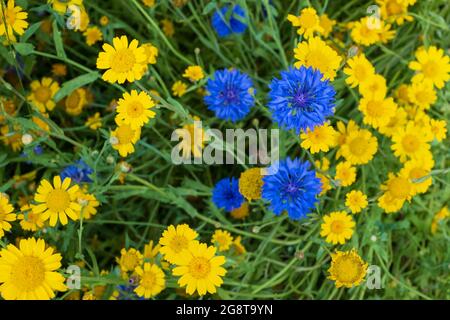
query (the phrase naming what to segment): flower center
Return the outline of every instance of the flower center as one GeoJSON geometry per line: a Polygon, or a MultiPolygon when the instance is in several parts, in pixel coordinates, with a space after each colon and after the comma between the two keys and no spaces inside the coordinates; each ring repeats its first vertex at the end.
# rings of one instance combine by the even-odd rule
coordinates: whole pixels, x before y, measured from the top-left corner
{"type": "Polygon", "coordinates": [[[189,269],[190,273],[194,278],[199,279],[206,279],[209,274],[211,269],[211,265],[209,261],[205,258],[201,257],[197,257],[193,258],[189,265],[189,269]]]}
{"type": "Polygon", "coordinates": [[[374,117],[381,117],[383,114],[383,110],[380,106],[380,103],[377,101],[372,101],[374,100],[367,102],[367,112],[369,116],[374,117]]]}
{"type": "Polygon", "coordinates": [[[315,15],[310,13],[303,13],[300,17],[299,21],[302,27],[307,28],[305,29],[314,27],[317,23],[317,20],[315,15]]]}
{"type": "Polygon", "coordinates": [[[427,174],[426,170],[423,169],[419,167],[418,167],[411,169],[409,176],[412,179],[420,179],[426,176],[427,174]]]}
{"type": "Polygon", "coordinates": [[[360,137],[356,137],[350,142],[349,147],[351,153],[355,155],[359,156],[363,155],[365,151],[367,146],[367,142],[366,139],[360,137]]]}
{"type": "Polygon", "coordinates": [[[359,263],[354,259],[350,257],[341,257],[336,263],[336,274],[337,278],[342,282],[347,283],[355,282],[353,281],[357,280],[362,271],[360,263],[359,263]]]}
{"type": "Polygon", "coordinates": [[[329,62],[329,58],[322,53],[322,51],[316,50],[317,51],[312,51],[307,55],[306,60],[307,65],[320,70],[322,73],[327,70],[329,69],[329,67],[327,63],[328,60],[329,62]]]}
{"type": "Polygon", "coordinates": [[[229,105],[236,104],[237,100],[237,94],[234,89],[230,89],[230,88],[226,90],[219,93],[221,94],[218,95],[224,99],[224,103],[225,105],[229,105]]]}
{"type": "Polygon", "coordinates": [[[134,269],[137,265],[139,261],[138,257],[134,254],[130,253],[128,253],[123,256],[123,262],[122,262],[124,267],[129,270],[134,270],[134,269]]]}
{"type": "Polygon", "coordinates": [[[359,81],[363,81],[367,76],[366,68],[362,65],[359,64],[355,66],[354,70],[354,74],[355,78],[359,81]]]}
{"type": "Polygon", "coordinates": [[[425,76],[430,78],[434,77],[436,73],[438,73],[439,68],[438,64],[434,61],[428,61],[427,63],[423,65],[423,72],[425,75],[425,76]]]}
{"type": "Polygon", "coordinates": [[[144,109],[143,105],[139,102],[137,101],[133,101],[129,103],[127,107],[127,112],[130,117],[135,118],[142,116],[144,109]]]}
{"type": "Polygon", "coordinates": [[[41,86],[35,90],[34,94],[36,98],[37,101],[43,103],[47,102],[49,100],[51,96],[51,92],[49,87],[41,86]]]}
{"type": "Polygon", "coordinates": [[[389,182],[389,190],[393,197],[399,199],[405,199],[409,196],[410,192],[410,185],[407,179],[400,177],[396,177],[389,182]]]}
{"type": "Polygon", "coordinates": [[[406,152],[407,151],[409,153],[413,153],[419,149],[419,143],[417,137],[413,135],[409,134],[408,134],[404,136],[402,140],[402,144],[406,152]]]}
{"type": "Polygon", "coordinates": [[[11,274],[11,281],[17,289],[21,292],[27,292],[32,291],[36,289],[44,283],[45,277],[45,267],[41,259],[31,256],[24,256],[18,259],[18,260],[12,269],[11,274]]]}
{"type": "Polygon", "coordinates": [[[141,280],[141,285],[145,288],[153,288],[156,283],[156,277],[154,273],[152,272],[145,272],[141,280]]]}
{"type": "Polygon", "coordinates": [[[338,234],[342,233],[344,229],[344,225],[343,221],[339,220],[336,220],[331,223],[331,227],[330,228],[333,233],[338,234]]]}
{"type": "Polygon", "coordinates": [[[170,242],[170,248],[177,253],[181,252],[184,249],[188,247],[188,239],[185,238],[187,237],[177,235],[173,237],[173,238],[170,242]]]}
{"type": "Polygon", "coordinates": [[[116,132],[116,135],[118,139],[120,144],[124,144],[131,143],[132,139],[134,135],[134,131],[132,130],[130,126],[126,125],[121,125],[123,126],[119,126],[116,132]]]}
{"type": "Polygon", "coordinates": [[[62,212],[69,207],[70,203],[70,197],[67,191],[65,191],[61,189],[53,189],[48,195],[46,204],[49,209],[54,212],[62,212]]]}
{"type": "Polygon", "coordinates": [[[398,15],[402,13],[402,7],[397,1],[393,0],[392,0],[387,3],[386,10],[389,16],[390,15],[398,15]]]}
{"type": "Polygon", "coordinates": [[[79,105],[81,98],[80,100],[80,95],[78,91],[79,90],[74,90],[67,98],[66,103],[66,107],[69,109],[76,109],[79,105]]]}
{"type": "Polygon", "coordinates": [[[133,53],[130,49],[126,48],[118,51],[117,51],[112,60],[111,67],[114,71],[119,73],[123,73],[131,71],[136,61],[135,57],[133,53]]]}

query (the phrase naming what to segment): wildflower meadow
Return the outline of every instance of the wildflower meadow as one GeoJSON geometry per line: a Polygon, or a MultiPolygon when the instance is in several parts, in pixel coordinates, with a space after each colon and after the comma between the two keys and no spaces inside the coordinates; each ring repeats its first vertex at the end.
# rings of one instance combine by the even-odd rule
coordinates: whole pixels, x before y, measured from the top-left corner
{"type": "Polygon", "coordinates": [[[0,0],[0,300],[213,300],[414,299],[450,300],[450,232],[449,225],[450,187],[450,141],[448,137],[450,70],[450,3],[445,0],[98,0],[0,0]]]}

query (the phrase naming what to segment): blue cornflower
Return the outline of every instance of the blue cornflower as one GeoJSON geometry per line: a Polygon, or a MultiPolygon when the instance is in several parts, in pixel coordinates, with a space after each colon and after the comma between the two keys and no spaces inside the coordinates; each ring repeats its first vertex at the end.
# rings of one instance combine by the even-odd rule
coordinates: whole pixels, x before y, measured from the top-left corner
{"type": "Polygon", "coordinates": [[[291,160],[289,157],[287,159],[273,164],[268,170],[268,175],[263,177],[262,198],[270,202],[270,208],[277,216],[286,211],[291,219],[296,220],[303,218],[308,214],[315,205],[317,201],[317,197],[321,190],[321,183],[313,169],[309,170],[311,164],[307,161],[303,162],[298,159],[291,160]]]}
{"type": "Polygon", "coordinates": [[[297,135],[301,130],[305,131],[308,127],[311,131],[316,126],[324,124],[327,117],[334,113],[335,90],[328,80],[322,80],[323,75],[320,71],[302,66],[299,70],[291,67],[288,71],[281,72],[281,79],[276,78],[271,81],[269,94],[270,100],[268,104],[270,111],[271,109],[273,119],[282,127],[288,130],[295,129],[297,135]]]}
{"type": "Polygon", "coordinates": [[[239,34],[243,33],[247,29],[247,25],[240,20],[245,19],[245,12],[241,6],[236,5],[232,8],[232,12],[230,14],[231,5],[223,7],[215,12],[212,17],[212,25],[215,30],[220,37],[225,37],[233,33],[239,34]]]}
{"type": "Polygon", "coordinates": [[[89,176],[89,175],[93,173],[93,171],[84,161],[80,159],[72,165],[69,166],[62,170],[60,174],[62,180],[63,180],[67,177],[71,178],[74,182],[78,183],[85,182],[92,182],[92,181],[89,176]]]}
{"type": "Polygon", "coordinates": [[[214,79],[208,79],[206,86],[206,90],[208,91],[208,95],[204,97],[204,101],[207,105],[209,110],[213,111],[218,118],[235,122],[244,118],[249,112],[254,103],[254,97],[250,92],[253,87],[253,83],[250,77],[246,74],[234,69],[230,70],[224,69],[222,70],[217,70],[214,74],[214,79]]]}
{"type": "Polygon", "coordinates": [[[229,212],[235,209],[240,208],[244,200],[243,196],[239,193],[238,179],[233,177],[231,178],[225,178],[219,181],[215,186],[212,192],[212,201],[218,208],[222,208],[229,212]]]}

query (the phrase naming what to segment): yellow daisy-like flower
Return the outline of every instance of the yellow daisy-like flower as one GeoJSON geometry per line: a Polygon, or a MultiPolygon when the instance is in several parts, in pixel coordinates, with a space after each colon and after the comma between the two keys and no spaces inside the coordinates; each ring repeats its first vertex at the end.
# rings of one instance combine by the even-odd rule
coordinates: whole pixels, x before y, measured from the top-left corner
{"type": "Polygon", "coordinates": [[[431,225],[431,230],[432,234],[435,234],[437,231],[439,223],[450,216],[450,213],[447,206],[444,206],[441,210],[437,212],[433,218],[431,225]]]}
{"type": "Polygon", "coordinates": [[[76,201],[80,204],[81,208],[80,216],[82,216],[84,220],[86,220],[92,218],[97,212],[97,208],[100,204],[99,202],[94,195],[88,193],[84,190],[80,188],[76,194],[76,201]]]}
{"type": "Polygon", "coordinates": [[[144,43],[142,46],[142,48],[144,48],[146,56],[147,56],[147,64],[156,64],[157,59],[158,55],[158,48],[153,45],[154,44],[148,43],[144,43]]]}
{"type": "Polygon", "coordinates": [[[248,202],[243,202],[241,206],[241,207],[238,208],[231,211],[230,214],[234,219],[245,219],[249,214],[249,206],[248,202]]]}
{"type": "Polygon", "coordinates": [[[209,137],[206,133],[201,125],[201,119],[195,115],[193,118],[194,122],[186,124],[181,128],[174,131],[176,137],[182,140],[177,146],[178,150],[182,152],[183,159],[191,159],[191,153],[194,158],[201,158],[203,149],[205,145],[205,142],[209,140],[209,137]]]}
{"type": "Polygon", "coordinates": [[[155,0],[142,0],[142,2],[145,6],[150,7],[156,6],[155,5],[155,0]]]}
{"type": "Polygon", "coordinates": [[[216,288],[221,286],[223,282],[222,277],[226,274],[226,270],[222,266],[226,261],[225,256],[215,256],[217,248],[196,242],[191,242],[188,248],[184,250],[177,258],[175,262],[176,266],[172,272],[174,276],[181,276],[177,283],[182,287],[186,286],[186,293],[190,295],[197,291],[200,296],[204,295],[208,292],[212,294],[216,292],[216,288]]]}
{"type": "Polygon", "coordinates": [[[437,100],[437,95],[435,90],[431,81],[426,79],[421,80],[423,81],[414,81],[408,88],[408,94],[410,103],[411,103],[422,109],[426,110],[430,108],[437,100]]]}
{"type": "Polygon", "coordinates": [[[4,235],[4,231],[10,231],[11,227],[12,227],[10,223],[8,222],[12,222],[16,220],[16,214],[13,213],[14,209],[14,208],[9,202],[9,200],[7,196],[1,193],[0,194],[0,237],[1,239],[4,235]]]}
{"type": "Polygon", "coordinates": [[[6,146],[10,146],[14,152],[15,152],[19,151],[22,147],[23,146],[22,139],[22,135],[19,130],[20,130],[20,127],[16,125],[12,129],[7,125],[0,127],[1,138],[0,136],[0,141],[4,141],[3,142],[6,146]]]}
{"type": "Polygon", "coordinates": [[[205,76],[203,70],[200,66],[196,65],[194,66],[189,66],[184,72],[183,77],[188,79],[192,82],[195,82],[200,80],[204,78],[205,76]]]}
{"type": "Polygon", "coordinates": [[[44,227],[44,220],[42,219],[42,215],[37,213],[34,213],[31,206],[27,204],[23,205],[20,209],[21,213],[17,215],[18,220],[20,220],[20,225],[24,231],[36,231],[44,227]]]}
{"type": "Polygon", "coordinates": [[[350,250],[352,251],[337,251],[331,254],[332,259],[330,268],[328,270],[329,274],[328,279],[335,281],[336,288],[345,287],[349,288],[360,285],[366,275],[368,266],[357,253],[355,249],[350,250]]]}
{"type": "Polygon", "coordinates": [[[93,27],[88,27],[84,33],[82,34],[85,36],[86,40],[86,44],[90,46],[94,45],[95,43],[103,40],[103,35],[100,29],[96,26],[91,26],[93,27]]]}
{"type": "Polygon", "coordinates": [[[67,66],[64,64],[60,63],[56,63],[52,65],[52,74],[56,77],[63,77],[67,75],[67,66]]]}
{"type": "Polygon", "coordinates": [[[67,10],[70,6],[75,6],[82,7],[83,5],[83,0],[48,0],[48,3],[50,3],[55,11],[59,12],[57,13],[65,14],[67,10]]]}
{"type": "Polygon", "coordinates": [[[74,221],[79,219],[81,207],[76,200],[76,195],[79,189],[78,185],[71,186],[71,178],[66,178],[62,182],[60,176],[55,176],[53,179],[53,186],[48,180],[44,179],[41,181],[34,198],[37,204],[38,205],[32,207],[33,213],[40,214],[43,221],[50,219],[49,224],[51,227],[55,226],[58,220],[65,226],[68,222],[67,216],[74,221]]]}
{"type": "Polygon", "coordinates": [[[96,130],[102,127],[102,120],[101,116],[99,112],[97,112],[92,116],[88,117],[88,118],[85,123],[85,126],[89,127],[90,129],[95,131],[96,130]]]}
{"type": "MultiPolygon", "coordinates": [[[[351,34],[350,32],[351,37],[355,43],[366,46],[369,46],[379,41],[380,41],[379,30],[374,26],[372,26],[371,22],[368,17],[364,17],[359,21],[355,21],[351,27],[351,34]]],[[[381,22],[379,19],[377,22],[381,22]]]]}
{"type": "Polygon", "coordinates": [[[173,37],[174,33],[175,33],[175,29],[174,25],[172,21],[168,19],[163,19],[162,21],[161,19],[162,29],[165,35],[169,37],[173,37]]]}
{"type": "Polygon", "coordinates": [[[320,24],[320,20],[315,9],[311,7],[307,7],[309,8],[305,8],[301,11],[299,16],[289,14],[287,18],[292,24],[293,27],[298,27],[297,32],[299,35],[303,35],[305,39],[312,37],[315,32],[320,33],[324,31],[320,24]]]}
{"type": "Polygon", "coordinates": [[[321,183],[321,192],[319,193],[319,197],[327,193],[326,192],[332,189],[332,187],[331,180],[325,175],[321,173],[316,172],[316,177],[320,179],[321,183]]]}
{"type": "Polygon", "coordinates": [[[233,242],[233,238],[229,232],[227,231],[222,230],[218,229],[214,233],[211,239],[211,243],[217,246],[219,252],[222,251],[228,251],[233,242]]]}
{"type": "Polygon", "coordinates": [[[51,111],[55,108],[56,104],[52,99],[56,93],[60,88],[59,84],[51,78],[43,77],[41,81],[37,80],[32,81],[30,85],[31,89],[31,93],[27,97],[29,101],[33,103],[38,109],[41,113],[45,113],[47,111],[51,111]]]}
{"type": "Polygon", "coordinates": [[[181,81],[179,80],[173,84],[172,88],[172,91],[173,95],[177,97],[181,97],[185,94],[187,89],[187,85],[181,81]]]}
{"type": "Polygon", "coordinates": [[[356,168],[352,166],[349,162],[340,162],[336,167],[336,172],[335,179],[338,183],[340,185],[344,187],[352,185],[356,180],[356,168]]]}
{"type": "Polygon", "coordinates": [[[165,287],[165,276],[161,268],[160,269],[157,265],[146,262],[143,267],[138,266],[135,271],[139,278],[138,286],[133,290],[139,297],[143,297],[146,299],[153,297],[160,293],[165,287]]]}
{"type": "Polygon", "coordinates": [[[355,223],[351,216],[344,211],[336,211],[324,216],[323,218],[323,222],[321,225],[321,230],[320,235],[325,238],[326,242],[334,244],[343,244],[352,237],[354,230],[355,223]]]}
{"type": "Polygon", "coordinates": [[[50,247],[46,248],[46,243],[41,239],[28,238],[20,240],[19,248],[10,244],[0,251],[0,283],[2,283],[0,290],[1,296],[6,300],[48,300],[55,297],[55,291],[66,291],[65,280],[63,276],[55,270],[61,267],[61,262],[62,256],[58,253],[54,253],[54,249],[50,247]]]}
{"type": "Polygon", "coordinates": [[[400,84],[395,91],[395,96],[397,103],[404,106],[405,105],[407,105],[411,103],[409,99],[409,86],[405,84],[400,84]]]}
{"type": "Polygon", "coordinates": [[[79,88],[75,90],[68,96],[67,96],[64,102],[65,110],[68,114],[72,116],[76,116],[80,114],[88,103],[87,98],[87,93],[86,89],[82,88],[79,88]]]}
{"type": "Polygon", "coordinates": [[[348,133],[345,144],[344,143],[341,147],[342,156],[351,164],[359,165],[368,163],[372,159],[378,148],[378,143],[376,137],[372,135],[370,131],[365,129],[361,129],[357,130],[354,130],[348,133]]]}
{"type": "Polygon", "coordinates": [[[100,25],[103,26],[107,26],[109,23],[109,18],[106,16],[102,16],[99,21],[100,25]]]}
{"type": "Polygon", "coordinates": [[[374,128],[378,128],[382,126],[386,126],[390,120],[395,114],[397,106],[392,98],[388,98],[386,99],[382,98],[378,98],[374,96],[369,97],[361,99],[358,108],[363,114],[363,123],[370,125],[374,128]]]}
{"type": "Polygon", "coordinates": [[[429,151],[430,147],[429,143],[432,138],[432,134],[425,129],[425,130],[410,121],[405,127],[398,130],[392,137],[393,143],[391,147],[394,152],[394,155],[398,157],[402,163],[409,159],[416,159],[420,158],[423,154],[429,151]]]}
{"type": "Polygon", "coordinates": [[[445,120],[441,120],[431,119],[430,122],[430,127],[435,139],[440,142],[444,140],[442,139],[445,139],[447,134],[446,122],[445,120]]]}
{"type": "Polygon", "coordinates": [[[242,239],[241,236],[237,236],[234,240],[233,243],[233,247],[236,253],[236,254],[241,255],[246,253],[246,250],[244,246],[241,242],[242,239]]]}
{"type": "Polygon", "coordinates": [[[10,40],[15,40],[13,32],[17,33],[19,35],[23,35],[29,24],[26,20],[29,14],[23,10],[20,6],[15,6],[15,0],[8,0],[7,4],[4,11],[0,9],[0,36],[6,35],[12,39],[10,40]]]}
{"type": "Polygon", "coordinates": [[[159,244],[154,245],[154,244],[153,240],[150,240],[149,243],[144,246],[144,253],[143,255],[144,259],[149,260],[151,260],[155,258],[159,252],[161,247],[159,244]]]}
{"type": "MultiPolygon", "coordinates": [[[[336,125],[338,133],[337,138],[337,146],[342,147],[346,142],[347,137],[349,133],[355,130],[359,130],[359,126],[353,120],[349,120],[347,127],[342,121],[338,121],[336,125]]],[[[342,148],[339,148],[336,154],[336,159],[339,159],[342,155],[342,148]]]]}
{"type": "Polygon", "coordinates": [[[111,137],[110,139],[112,147],[119,152],[120,156],[125,157],[129,154],[133,153],[135,150],[134,146],[140,138],[141,130],[140,128],[133,129],[130,125],[124,124],[120,124],[115,130],[111,132],[111,137]]]}
{"type": "Polygon", "coordinates": [[[319,23],[322,28],[321,34],[326,38],[329,36],[333,29],[334,25],[336,25],[336,20],[330,19],[327,14],[322,14],[324,15],[321,15],[319,19],[320,19],[319,23]]]}
{"type": "Polygon", "coordinates": [[[132,90],[131,93],[126,92],[123,94],[123,98],[119,99],[116,111],[118,113],[116,117],[118,121],[126,125],[130,125],[132,129],[138,129],[145,125],[152,118],[157,114],[151,110],[156,104],[147,93],[143,91],[138,93],[136,90],[132,90]]]}
{"type": "Polygon", "coordinates": [[[388,177],[386,184],[381,186],[381,189],[385,191],[383,195],[378,199],[378,205],[388,213],[396,212],[401,209],[405,201],[410,201],[412,196],[414,195],[414,189],[411,181],[407,177],[390,173],[389,172],[388,177]]]}
{"type": "Polygon", "coordinates": [[[197,243],[196,239],[198,235],[196,231],[192,229],[186,224],[183,224],[175,226],[171,224],[163,233],[158,243],[161,245],[160,253],[164,256],[164,259],[171,263],[175,263],[175,260],[180,257],[182,251],[188,248],[190,243],[195,242],[197,243]]]}
{"type": "Polygon", "coordinates": [[[411,182],[412,194],[425,193],[429,188],[432,184],[432,178],[430,175],[432,169],[434,165],[434,161],[431,153],[426,153],[427,155],[415,160],[411,160],[406,162],[403,167],[400,171],[400,175],[408,178],[411,182]]]}
{"type": "Polygon", "coordinates": [[[308,41],[304,41],[298,44],[294,51],[295,57],[298,61],[294,63],[295,68],[300,68],[301,66],[312,67],[319,70],[324,75],[324,79],[335,80],[336,72],[340,65],[342,59],[334,50],[318,37],[311,37],[308,41]]]}
{"type": "Polygon", "coordinates": [[[397,25],[402,25],[406,21],[413,21],[413,17],[408,14],[408,2],[403,0],[376,0],[376,4],[380,5],[381,11],[381,17],[385,20],[392,23],[397,23],[397,25]]]}
{"type": "Polygon", "coordinates": [[[386,80],[383,76],[378,74],[375,74],[368,77],[367,79],[360,83],[359,91],[363,97],[367,98],[384,99],[387,93],[387,89],[386,80]]]}
{"type": "Polygon", "coordinates": [[[358,190],[352,190],[352,191],[346,194],[346,197],[345,204],[350,210],[353,214],[359,213],[360,212],[365,208],[368,206],[368,202],[367,197],[364,193],[358,190]]]}
{"type": "Polygon", "coordinates": [[[145,53],[145,48],[139,47],[139,42],[134,38],[129,44],[127,36],[113,38],[113,46],[107,43],[103,44],[103,48],[104,52],[100,52],[97,61],[97,69],[107,69],[107,71],[103,74],[102,79],[111,83],[118,82],[120,85],[126,81],[133,82],[141,79],[146,69],[147,57],[145,53]]]}
{"type": "Polygon", "coordinates": [[[126,274],[128,272],[133,272],[137,267],[142,265],[143,261],[143,256],[140,252],[133,248],[129,248],[127,251],[125,248],[122,248],[120,254],[121,252],[121,254],[120,258],[116,258],[116,262],[118,263],[122,273],[126,274]]]}
{"type": "Polygon", "coordinates": [[[249,201],[253,200],[257,200],[261,198],[261,192],[263,184],[262,177],[262,168],[251,168],[241,173],[239,180],[239,192],[249,201]]]}
{"type": "Polygon", "coordinates": [[[389,120],[388,123],[383,126],[380,126],[378,129],[379,132],[389,137],[392,137],[397,131],[405,126],[407,122],[407,114],[404,108],[400,107],[397,107],[394,114],[389,120]]]}
{"type": "Polygon", "coordinates": [[[325,123],[321,126],[317,126],[311,131],[308,127],[306,133],[301,133],[300,138],[302,138],[301,147],[308,150],[313,154],[320,152],[320,151],[327,152],[333,147],[336,146],[338,134],[329,123],[325,123]]]}
{"type": "Polygon", "coordinates": [[[449,56],[445,55],[444,50],[438,48],[434,46],[431,46],[427,49],[421,47],[416,51],[415,56],[417,60],[409,63],[409,68],[417,72],[417,73],[413,78],[413,82],[419,81],[419,82],[423,79],[429,80],[439,89],[444,87],[445,82],[449,80],[450,76],[450,60],[449,56]]]}
{"type": "Polygon", "coordinates": [[[366,58],[364,54],[360,54],[353,57],[346,62],[348,66],[343,69],[344,73],[348,76],[346,79],[346,83],[350,85],[353,88],[365,81],[371,76],[375,75],[375,69],[368,59],[366,58]]]}

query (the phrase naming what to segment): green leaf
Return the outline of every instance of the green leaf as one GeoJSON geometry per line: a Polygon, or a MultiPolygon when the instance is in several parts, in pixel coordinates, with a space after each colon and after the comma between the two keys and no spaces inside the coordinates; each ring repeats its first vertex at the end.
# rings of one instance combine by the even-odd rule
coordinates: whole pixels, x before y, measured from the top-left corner
{"type": "Polygon", "coordinates": [[[8,63],[9,65],[13,65],[14,63],[14,59],[10,52],[9,52],[7,47],[2,45],[1,47],[0,45],[0,56],[4,58],[8,63]]]}
{"type": "Polygon", "coordinates": [[[26,43],[17,43],[13,45],[15,49],[20,55],[24,56],[32,54],[34,50],[34,46],[32,44],[26,43]]]}
{"type": "Polygon", "coordinates": [[[35,23],[28,28],[21,38],[21,42],[25,42],[40,28],[41,24],[41,22],[36,22],[38,23],[35,23]]]}
{"type": "Polygon", "coordinates": [[[204,8],[202,12],[203,15],[208,15],[211,11],[215,9],[217,5],[215,1],[211,1],[213,2],[208,3],[204,8]]]}
{"type": "Polygon", "coordinates": [[[75,90],[79,88],[95,81],[99,78],[100,74],[96,71],[95,71],[77,77],[71,80],[64,83],[63,84],[60,90],[55,94],[54,98],[55,102],[58,102],[67,96],[75,90]]]}
{"type": "Polygon", "coordinates": [[[65,58],[67,57],[65,52],[61,35],[61,33],[58,28],[58,25],[56,21],[57,20],[53,21],[53,37],[57,54],[57,56],[63,59],[67,59],[65,58]]]}

